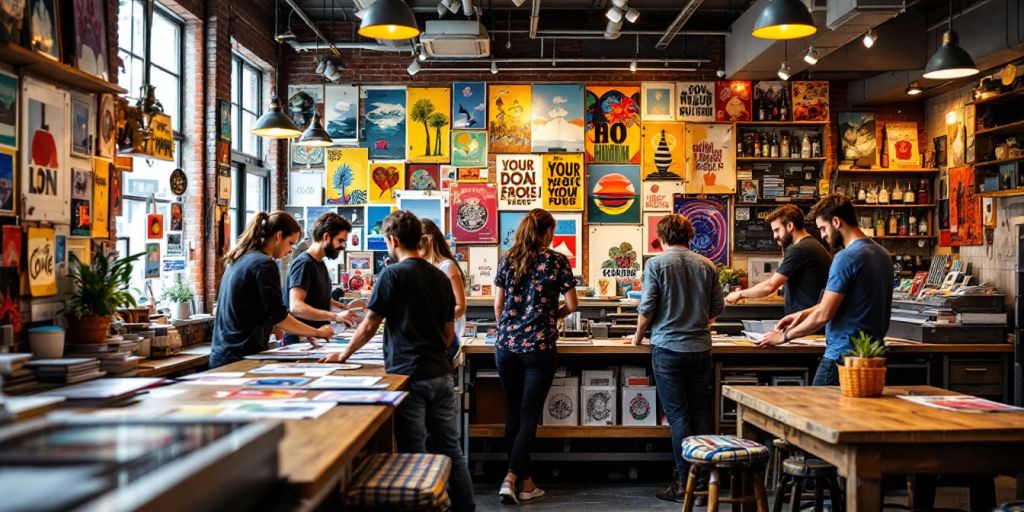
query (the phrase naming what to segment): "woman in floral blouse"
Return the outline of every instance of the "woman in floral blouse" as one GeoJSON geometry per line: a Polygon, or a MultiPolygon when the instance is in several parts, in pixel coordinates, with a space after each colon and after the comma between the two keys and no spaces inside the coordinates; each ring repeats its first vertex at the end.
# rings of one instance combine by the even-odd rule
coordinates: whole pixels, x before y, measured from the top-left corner
{"type": "Polygon", "coordinates": [[[516,231],[514,244],[501,261],[495,280],[496,293],[494,306],[498,329],[496,348],[496,363],[507,403],[505,438],[509,446],[509,470],[498,492],[501,503],[512,504],[541,497],[545,492],[535,486],[530,473],[529,453],[535,438],[538,421],[557,366],[556,343],[558,338],[557,321],[575,311],[578,303],[570,263],[566,257],[550,249],[554,233],[555,221],[550,212],[535,208],[525,216],[516,231]],[[565,305],[559,305],[560,294],[565,295],[565,305]]]}

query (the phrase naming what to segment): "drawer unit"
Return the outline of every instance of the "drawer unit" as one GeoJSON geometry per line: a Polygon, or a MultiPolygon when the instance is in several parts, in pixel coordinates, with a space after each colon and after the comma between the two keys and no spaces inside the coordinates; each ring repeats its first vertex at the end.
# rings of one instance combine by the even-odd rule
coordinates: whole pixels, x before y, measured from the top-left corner
{"type": "Polygon", "coordinates": [[[1002,385],[1004,378],[1004,364],[1002,360],[993,359],[987,360],[963,360],[950,358],[949,365],[948,382],[950,385],[965,384],[991,384],[1002,385]]]}

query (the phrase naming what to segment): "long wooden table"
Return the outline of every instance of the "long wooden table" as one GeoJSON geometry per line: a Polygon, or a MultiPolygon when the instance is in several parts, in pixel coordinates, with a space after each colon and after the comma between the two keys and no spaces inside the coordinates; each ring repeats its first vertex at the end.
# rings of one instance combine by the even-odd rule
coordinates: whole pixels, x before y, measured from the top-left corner
{"type": "Polygon", "coordinates": [[[138,377],[164,377],[187,372],[207,365],[211,348],[210,344],[200,344],[184,348],[180,353],[170,357],[153,359],[144,359],[139,363],[138,372],[138,377]]]}
{"type": "Polygon", "coordinates": [[[745,423],[779,437],[836,466],[840,475],[847,478],[847,511],[881,511],[881,478],[887,474],[987,474],[1024,472],[1024,413],[990,413],[986,414],[951,412],[917,404],[901,399],[896,395],[947,395],[956,393],[929,386],[887,386],[883,398],[852,398],[842,396],[838,387],[796,387],[724,386],[723,395],[737,402],[737,433],[743,437],[745,423]]]}

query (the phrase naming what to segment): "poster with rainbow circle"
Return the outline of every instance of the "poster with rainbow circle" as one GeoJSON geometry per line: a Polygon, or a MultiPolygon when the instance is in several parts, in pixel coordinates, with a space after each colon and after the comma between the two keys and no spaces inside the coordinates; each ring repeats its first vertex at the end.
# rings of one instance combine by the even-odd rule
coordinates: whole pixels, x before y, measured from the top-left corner
{"type": "Polygon", "coordinates": [[[589,165],[588,170],[588,189],[587,220],[588,224],[632,224],[639,225],[641,220],[640,189],[640,165],[589,165]]]}
{"type": "Polygon", "coordinates": [[[708,258],[713,262],[727,266],[729,265],[729,205],[727,197],[712,197],[701,199],[676,196],[674,203],[674,212],[685,215],[692,223],[695,234],[690,243],[690,249],[708,258]]]}

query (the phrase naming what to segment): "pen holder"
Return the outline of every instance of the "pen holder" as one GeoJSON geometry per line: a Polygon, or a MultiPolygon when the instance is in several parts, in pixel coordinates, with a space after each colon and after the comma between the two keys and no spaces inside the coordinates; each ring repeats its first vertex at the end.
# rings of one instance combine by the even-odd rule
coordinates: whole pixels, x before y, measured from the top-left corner
{"type": "Polygon", "coordinates": [[[857,397],[876,397],[881,396],[885,385],[886,367],[849,367],[845,365],[837,365],[839,377],[841,392],[844,396],[857,397]]]}

